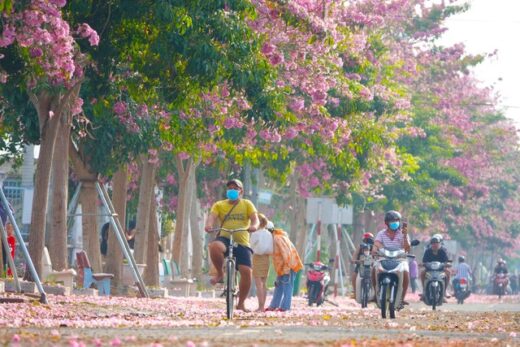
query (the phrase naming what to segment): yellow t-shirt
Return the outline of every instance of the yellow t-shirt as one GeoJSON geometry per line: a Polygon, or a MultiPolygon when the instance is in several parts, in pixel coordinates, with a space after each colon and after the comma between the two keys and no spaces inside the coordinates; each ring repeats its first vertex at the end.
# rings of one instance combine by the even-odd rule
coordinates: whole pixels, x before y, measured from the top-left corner
{"type": "MultiPolygon", "coordinates": [[[[231,212],[222,226],[223,228],[230,229],[240,229],[242,228],[247,229],[250,225],[250,217],[252,214],[257,212],[255,207],[251,201],[246,199],[240,199],[235,208],[231,212]]],[[[226,216],[233,206],[228,200],[222,200],[215,203],[212,207],[210,213],[217,215],[221,224],[225,216],[226,216]]],[[[249,231],[242,231],[234,234],[233,237],[234,241],[243,246],[250,247],[249,238],[249,231]]],[[[228,238],[229,238],[229,233],[221,231],[219,235],[228,238]]]]}

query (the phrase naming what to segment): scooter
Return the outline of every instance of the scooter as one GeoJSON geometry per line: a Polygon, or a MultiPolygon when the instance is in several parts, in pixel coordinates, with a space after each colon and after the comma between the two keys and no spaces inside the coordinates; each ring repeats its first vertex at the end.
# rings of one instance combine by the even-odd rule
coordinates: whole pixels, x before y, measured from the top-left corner
{"type": "Polygon", "coordinates": [[[509,280],[506,273],[499,273],[497,275],[496,273],[494,280],[494,284],[495,294],[497,294],[498,295],[499,299],[504,295],[505,295],[509,280]]]}
{"type": "Polygon", "coordinates": [[[308,301],[308,305],[312,306],[315,302],[317,306],[321,305],[326,301],[326,297],[328,293],[328,285],[330,281],[329,267],[318,261],[305,265],[309,266],[309,270],[307,272],[307,285],[308,301]]]}
{"type": "MultiPolygon", "coordinates": [[[[376,302],[380,309],[382,318],[386,318],[388,311],[390,318],[395,319],[395,311],[402,309],[402,297],[404,272],[408,267],[407,253],[403,250],[392,250],[381,248],[378,252],[380,258],[376,261],[375,266],[377,275],[376,282],[376,302]]],[[[415,246],[419,244],[419,240],[413,240],[411,245],[415,246]]]]}
{"type": "Polygon", "coordinates": [[[434,262],[423,263],[426,271],[425,278],[425,286],[423,296],[423,300],[426,305],[432,306],[432,310],[436,310],[436,307],[442,305],[445,291],[446,275],[444,269],[449,266],[449,263],[445,263],[434,261],[434,262]]]}
{"type": "Polygon", "coordinates": [[[453,280],[454,294],[458,304],[463,304],[465,299],[469,297],[471,292],[470,288],[470,284],[467,278],[456,278],[453,280]]]}
{"type": "Polygon", "coordinates": [[[371,271],[374,260],[370,252],[371,244],[363,243],[361,245],[361,254],[360,259],[358,262],[360,265],[357,278],[356,279],[356,301],[361,304],[362,308],[366,308],[369,302],[374,298],[375,292],[371,282],[371,271]]]}

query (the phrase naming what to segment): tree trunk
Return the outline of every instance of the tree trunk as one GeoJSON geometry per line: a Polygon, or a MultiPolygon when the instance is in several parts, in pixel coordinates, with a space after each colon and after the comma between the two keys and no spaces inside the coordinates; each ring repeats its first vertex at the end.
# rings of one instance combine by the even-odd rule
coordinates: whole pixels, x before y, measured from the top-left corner
{"type": "MultiPolygon", "coordinates": [[[[52,95],[48,92],[44,91],[37,95],[30,93],[29,97],[37,111],[39,121],[40,133],[40,153],[35,174],[35,181],[32,210],[31,221],[29,228],[29,252],[36,271],[40,277],[42,270],[42,259],[45,237],[46,214],[48,203],[49,186],[52,164],[54,158],[55,144],[60,122],[63,112],[68,112],[70,109],[71,102],[76,100],[81,86],[81,81],[79,81],[69,90],[67,90],[65,94],[59,93],[52,95]]],[[[31,274],[28,270],[25,275],[25,279],[32,280],[31,274]]]]}
{"type": "Polygon", "coordinates": [[[137,217],[136,232],[134,248],[134,255],[135,259],[138,264],[144,264],[147,258],[147,247],[149,227],[150,204],[154,195],[155,175],[156,166],[148,162],[148,157],[142,154],[141,159],[142,164],[141,169],[141,176],[139,192],[139,197],[137,213],[137,217]]]}
{"type": "Polygon", "coordinates": [[[98,174],[91,169],[83,158],[83,154],[76,148],[71,140],[69,140],[69,153],[74,172],[82,184],[82,188],[80,194],[80,202],[82,206],[82,221],[83,243],[83,247],[89,258],[93,271],[98,272],[102,271],[102,264],[101,259],[99,235],[96,217],[98,213],[97,206],[98,194],[95,185],[98,181],[98,174]]]}
{"type": "MultiPolygon", "coordinates": [[[[43,93],[37,99],[34,95],[31,99],[37,110],[40,126],[40,152],[35,175],[35,181],[32,210],[31,221],[29,228],[29,252],[36,271],[40,278],[42,271],[42,259],[45,237],[46,214],[48,203],[48,191],[49,187],[55,142],[58,130],[60,114],[56,103],[57,99],[43,93]],[[54,117],[49,117],[50,110],[54,113],[54,117]]],[[[32,280],[32,276],[28,270],[25,275],[25,279],[32,280]]]]}
{"type": "MultiPolygon", "coordinates": [[[[123,165],[114,175],[112,181],[112,200],[117,217],[124,229],[126,217],[127,194],[128,182],[128,169],[126,165],[123,165]]],[[[106,272],[114,274],[113,284],[116,289],[120,285],[122,269],[123,253],[120,245],[115,233],[116,231],[110,226],[108,237],[108,246],[106,264],[106,272]]]]}
{"type": "Polygon", "coordinates": [[[68,200],[69,154],[69,141],[71,126],[71,119],[69,112],[65,112],[60,122],[60,135],[57,137],[55,147],[56,153],[60,153],[62,160],[55,160],[53,164],[53,186],[54,188],[52,196],[52,227],[46,231],[50,234],[50,240],[48,247],[52,265],[54,270],[60,271],[68,267],[67,236],[67,208],[68,200]]]}
{"type": "Polygon", "coordinates": [[[157,208],[157,202],[154,194],[153,196],[152,194],[150,203],[149,224],[148,238],[147,249],[147,264],[143,279],[147,286],[151,286],[158,287],[160,283],[159,280],[159,268],[158,270],[159,258],[158,245],[159,241],[158,232],[157,216],[156,212],[157,208]]]}
{"type": "Polygon", "coordinates": [[[199,162],[194,162],[192,158],[188,158],[184,164],[183,160],[177,155],[177,166],[179,181],[179,185],[178,204],[176,214],[176,224],[174,236],[173,253],[173,259],[179,268],[182,275],[184,276],[188,273],[187,254],[187,246],[186,241],[188,234],[191,204],[191,197],[189,181],[191,175],[195,175],[195,170],[199,162]]]}
{"type": "Polygon", "coordinates": [[[102,266],[99,237],[96,214],[98,213],[97,208],[97,198],[98,194],[95,186],[95,182],[89,181],[82,181],[82,188],[80,198],[82,208],[83,247],[87,254],[94,272],[102,272],[102,266]]]}
{"type": "Polygon", "coordinates": [[[197,199],[196,188],[196,179],[195,174],[191,176],[190,180],[190,184],[192,187],[192,198],[191,202],[192,204],[190,218],[191,233],[192,237],[193,252],[192,269],[192,276],[196,278],[197,280],[201,280],[202,276],[203,261],[204,241],[204,234],[201,223],[203,221],[202,216],[202,212],[200,206],[199,200],[197,199]]]}

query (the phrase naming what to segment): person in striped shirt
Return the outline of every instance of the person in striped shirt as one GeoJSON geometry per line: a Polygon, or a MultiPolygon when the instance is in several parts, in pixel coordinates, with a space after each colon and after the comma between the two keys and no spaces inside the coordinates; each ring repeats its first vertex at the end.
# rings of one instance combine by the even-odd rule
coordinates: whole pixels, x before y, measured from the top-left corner
{"type": "MultiPolygon", "coordinates": [[[[402,218],[400,212],[391,210],[385,213],[385,222],[386,228],[377,233],[372,251],[373,255],[377,255],[379,249],[384,248],[394,250],[404,249],[406,252],[410,252],[410,242],[408,237],[407,226],[406,222],[401,222],[402,218]]],[[[407,268],[403,275],[402,305],[409,305],[404,299],[409,285],[409,272],[407,268]]],[[[374,288],[376,283],[375,268],[372,273],[372,280],[374,288]]]]}
{"type": "Polygon", "coordinates": [[[464,278],[469,281],[472,277],[472,272],[470,267],[465,261],[465,257],[460,255],[458,259],[459,263],[455,269],[455,275],[454,279],[457,279],[464,278]]]}

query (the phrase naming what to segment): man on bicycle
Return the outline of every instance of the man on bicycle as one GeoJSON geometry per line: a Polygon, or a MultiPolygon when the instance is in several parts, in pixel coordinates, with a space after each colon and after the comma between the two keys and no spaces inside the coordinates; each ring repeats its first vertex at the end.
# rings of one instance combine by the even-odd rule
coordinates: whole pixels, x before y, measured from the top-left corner
{"type": "MultiPolygon", "coordinates": [[[[213,204],[205,224],[205,228],[206,232],[211,231],[218,220],[220,223],[218,227],[228,229],[247,229],[247,231],[241,231],[233,234],[233,238],[237,245],[233,250],[240,276],[239,291],[239,297],[237,309],[247,311],[245,307],[245,300],[247,297],[251,286],[252,276],[252,252],[249,240],[249,232],[253,232],[257,230],[259,226],[259,222],[256,208],[250,200],[242,199],[243,191],[243,185],[241,181],[237,179],[232,179],[226,183],[227,190],[226,195],[227,199],[221,200],[213,204]]],[[[223,269],[224,260],[227,253],[227,248],[230,242],[229,233],[221,231],[218,236],[209,246],[209,252],[211,260],[217,271],[217,275],[211,279],[211,285],[222,282],[224,276],[223,269]]]]}

